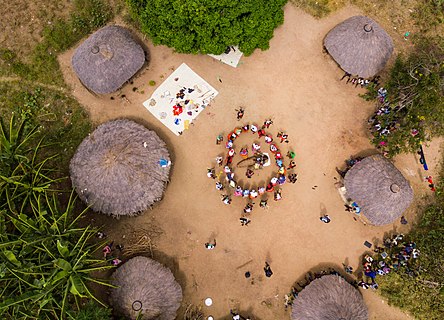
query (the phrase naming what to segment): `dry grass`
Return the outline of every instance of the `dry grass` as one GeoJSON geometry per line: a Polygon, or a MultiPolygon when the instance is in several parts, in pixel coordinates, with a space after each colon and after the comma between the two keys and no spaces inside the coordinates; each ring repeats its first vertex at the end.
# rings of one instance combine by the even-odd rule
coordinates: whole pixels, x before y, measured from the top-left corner
{"type": "Polygon", "coordinates": [[[159,237],[163,232],[158,227],[153,224],[149,224],[143,227],[138,228],[134,228],[129,224],[125,226],[125,229],[131,230],[129,233],[128,241],[131,245],[124,248],[122,252],[125,258],[129,258],[142,255],[152,257],[154,256],[154,251],[156,247],[152,239],[159,237]]]}
{"type": "Polygon", "coordinates": [[[183,319],[186,320],[204,320],[204,314],[203,314],[201,306],[197,306],[192,304],[188,304],[184,312],[183,319]]]}

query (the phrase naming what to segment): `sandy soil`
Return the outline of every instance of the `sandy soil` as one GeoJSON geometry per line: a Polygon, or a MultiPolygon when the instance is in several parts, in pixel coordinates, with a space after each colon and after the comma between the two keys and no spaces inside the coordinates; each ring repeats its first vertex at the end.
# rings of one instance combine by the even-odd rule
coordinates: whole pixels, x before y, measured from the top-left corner
{"type": "MultiPolygon", "coordinates": [[[[357,270],[360,256],[365,252],[364,241],[376,242],[381,240],[384,234],[393,230],[407,231],[406,227],[397,223],[383,227],[366,226],[353,220],[352,216],[344,211],[343,204],[334,185],[336,174],[335,170],[349,155],[373,150],[366,135],[365,124],[374,107],[357,96],[362,91],[339,81],[343,73],[328,56],[322,53],[322,40],[326,33],[339,22],[359,12],[355,7],[347,7],[323,20],[318,21],[289,5],[285,8],[285,24],[276,30],[268,51],[256,53],[242,60],[238,69],[224,65],[209,57],[178,54],[163,46],[154,47],[145,40],[152,57],[150,65],[130,84],[124,87],[120,93],[110,96],[96,97],[85,90],[75,76],[70,65],[73,49],[59,57],[65,77],[75,96],[88,110],[96,123],[122,117],[132,118],[155,130],[167,143],[173,155],[174,164],[169,185],[164,198],[152,211],[135,218],[116,220],[104,219],[94,214],[93,219],[104,221],[110,237],[127,245],[122,237],[130,232],[129,228],[143,226],[154,222],[164,233],[156,242],[159,253],[158,259],[172,268],[184,291],[184,301],[201,305],[206,297],[212,297],[214,306],[204,308],[205,315],[227,320],[230,308],[235,308],[258,319],[289,319],[290,310],[284,311],[283,298],[295,280],[300,280],[309,269],[326,266],[340,266],[345,260],[357,270]],[[252,222],[248,227],[241,227],[238,220],[245,202],[235,197],[231,206],[224,205],[214,187],[214,181],[206,177],[206,168],[214,164],[214,157],[225,150],[215,144],[215,137],[222,132],[227,134],[237,123],[234,109],[240,106],[246,107],[245,122],[261,123],[267,116],[274,119],[273,132],[283,129],[289,133],[290,145],[296,152],[298,183],[284,185],[282,202],[271,201],[269,210],[264,211],[256,207],[251,216],[252,222]],[[182,136],[177,137],[152,116],[141,104],[155,89],[147,84],[152,79],[158,83],[182,62],[186,63],[220,92],[215,101],[182,136]],[[270,278],[264,277],[262,268],[267,259],[275,275],[270,278]],[[218,240],[216,250],[205,250],[204,243],[214,237],[218,240]],[[325,211],[333,218],[330,224],[321,223],[318,216],[325,211]],[[253,276],[248,280],[243,276],[249,270],[253,276]]],[[[410,181],[419,200],[428,191],[423,179],[424,173],[414,155],[397,157],[395,163],[410,181]]],[[[408,315],[388,305],[375,292],[365,292],[364,297],[370,311],[371,319],[410,319],[408,315]]],[[[438,159],[439,143],[434,143],[425,151],[432,175],[438,159]]],[[[406,216],[411,223],[414,219],[414,210],[410,209],[406,216]]]]}

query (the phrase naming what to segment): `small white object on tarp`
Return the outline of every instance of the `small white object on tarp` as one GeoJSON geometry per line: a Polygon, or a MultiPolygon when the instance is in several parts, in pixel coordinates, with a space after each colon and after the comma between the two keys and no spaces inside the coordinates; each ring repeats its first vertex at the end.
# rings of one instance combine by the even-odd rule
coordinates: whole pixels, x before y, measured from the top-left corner
{"type": "Polygon", "coordinates": [[[243,54],[239,49],[237,46],[231,46],[226,49],[228,50],[228,48],[231,50],[227,53],[223,53],[219,55],[208,54],[209,56],[226,64],[235,68],[237,67],[241,58],[243,54]]]}
{"type": "Polygon", "coordinates": [[[147,110],[175,134],[180,135],[184,130],[188,129],[193,120],[205,109],[218,94],[216,90],[184,63],[182,63],[154,92],[150,99],[146,100],[143,104],[147,110]]]}
{"type": "Polygon", "coordinates": [[[214,303],[213,302],[211,298],[206,298],[205,300],[205,304],[206,306],[210,306],[214,303]]]}

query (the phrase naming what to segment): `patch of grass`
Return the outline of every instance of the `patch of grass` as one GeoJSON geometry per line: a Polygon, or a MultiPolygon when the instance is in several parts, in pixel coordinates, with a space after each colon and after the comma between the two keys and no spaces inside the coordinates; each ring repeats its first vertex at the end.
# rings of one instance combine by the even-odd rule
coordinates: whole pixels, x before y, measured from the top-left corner
{"type": "Polygon", "coordinates": [[[345,4],[345,0],[290,0],[291,3],[298,7],[299,7],[311,15],[317,18],[321,18],[326,16],[332,12],[333,12],[341,7],[345,4]]]}
{"type": "Polygon", "coordinates": [[[50,145],[47,149],[49,154],[58,154],[57,167],[62,173],[67,174],[68,170],[68,164],[77,147],[84,138],[91,130],[91,123],[88,115],[77,101],[72,97],[58,91],[45,88],[41,88],[21,82],[5,82],[0,84],[0,112],[7,122],[13,113],[20,117],[28,116],[31,121],[30,125],[40,125],[39,136],[46,136],[46,140],[50,145]]]}

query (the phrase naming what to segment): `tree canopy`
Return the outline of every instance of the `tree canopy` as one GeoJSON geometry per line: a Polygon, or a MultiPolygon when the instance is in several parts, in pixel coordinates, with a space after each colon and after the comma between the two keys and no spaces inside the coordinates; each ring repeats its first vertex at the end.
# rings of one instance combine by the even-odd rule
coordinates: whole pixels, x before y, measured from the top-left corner
{"type": "Polygon", "coordinates": [[[149,36],[155,44],[162,44],[173,48],[178,52],[185,53],[220,54],[224,52],[228,46],[238,45],[241,51],[246,55],[250,55],[257,48],[264,50],[269,49],[269,42],[273,35],[274,28],[283,23],[284,18],[283,7],[288,0],[245,0],[241,1],[233,0],[127,0],[133,18],[140,23],[141,31],[149,36]]]}

